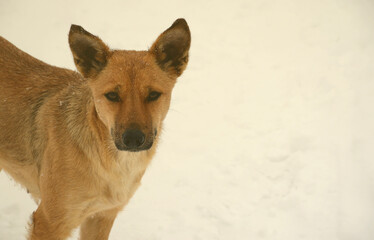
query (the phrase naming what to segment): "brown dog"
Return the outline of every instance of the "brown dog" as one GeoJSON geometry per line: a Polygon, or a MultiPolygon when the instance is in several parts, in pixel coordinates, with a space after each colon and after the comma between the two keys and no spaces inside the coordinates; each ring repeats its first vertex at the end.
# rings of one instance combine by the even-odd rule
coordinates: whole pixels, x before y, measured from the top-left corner
{"type": "Polygon", "coordinates": [[[75,227],[81,226],[81,239],[107,239],[116,215],[127,203],[138,187],[145,170],[155,152],[163,121],[168,111],[173,86],[186,67],[191,38],[189,28],[184,19],[177,19],[173,25],[160,35],[148,51],[127,51],[111,50],[97,37],[89,33],[79,26],[72,25],[69,34],[69,44],[79,73],[45,64],[23,52],[4,39],[0,37],[0,167],[26,188],[35,200],[40,201],[39,208],[33,213],[29,239],[58,240],[67,238],[75,227]]]}

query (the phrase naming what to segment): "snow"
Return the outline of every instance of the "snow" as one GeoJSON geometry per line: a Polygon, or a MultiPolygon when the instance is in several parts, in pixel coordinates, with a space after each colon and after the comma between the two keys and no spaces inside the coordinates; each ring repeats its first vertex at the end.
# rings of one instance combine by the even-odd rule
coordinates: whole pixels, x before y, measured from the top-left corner
{"type": "MultiPolygon", "coordinates": [[[[374,113],[372,105],[374,101],[374,2],[370,0],[281,1],[259,0],[205,1],[145,1],[43,1],[0,1],[0,34],[31,55],[51,64],[75,69],[67,41],[67,34],[71,23],[81,25],[91,32],[98,35],[113,48],[142,50],[149,47],[159,34],[181,16],[187,19],[191,29],[192,43],[189,67],[176,85],[170,110],[157,154],[143,179],[142,185],[114,224],[110,239],[189,240],[193,239],[236,240],[248,239],[275,240],[374,240],[374,164],[372,160],[374,137],[374,113]]],[[[37,207],[26,192],[4,174],[0,172],[0,239],[17,240],[25,239],[28,218],[37,207]]]]}

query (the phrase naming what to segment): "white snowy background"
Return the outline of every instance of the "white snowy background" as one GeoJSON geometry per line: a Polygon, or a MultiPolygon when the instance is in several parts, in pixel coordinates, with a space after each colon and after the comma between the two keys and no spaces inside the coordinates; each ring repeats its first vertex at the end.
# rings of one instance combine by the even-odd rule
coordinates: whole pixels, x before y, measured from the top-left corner
{"type": "MultiPolygon", "coordinates": [[[[146,50],[161,32],[170,26],[175,19],[183,17],[188,21],[192,34],[192,42],[189,67],[177,83],[158,153],[144,176],[142,185],[114,224],[110,239],[161,240],[374,240],[374,41],[374,0],[261,0],[203,1],[197,0],[175,1],[156,0],[119,1],[39,1],[22,1],[0,0],[0,35],[31,55],[53,65],[75,69],[67,41],[67,34],[72,23],[81,25],[92,33],[98,35],[113,48],[146,50]]],[[[36,206],[23,189],[2,172],[0,176],[0,240],[25,240],[27,221],[36,206]]],[[[77,239],[76,232],[71,239],[77,239]]]]}

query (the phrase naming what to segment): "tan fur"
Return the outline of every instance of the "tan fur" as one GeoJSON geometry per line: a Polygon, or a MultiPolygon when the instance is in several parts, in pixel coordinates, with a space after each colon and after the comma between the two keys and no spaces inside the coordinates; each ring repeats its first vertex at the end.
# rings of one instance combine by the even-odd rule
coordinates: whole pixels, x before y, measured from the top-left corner
{"type": "Polygon", "coordinates": [[[190,40],[190,35],[187,23],[182,19],[178,19],[165,33],[174,37],[163,40],[157,40],[149,51],[112,51],[97,37],[87,32],[79,26],[72,26],[69,36],[69,41],[77,67],[81,74],[69,70],[51,66],[36,59],[23,52],[4,39],[0,37],[0,167],[28,190],[33,198],[40,204],[32,216],[29,240],[66,239],[74,228],[81,226],[81,239],[108,239],[111,227],[117,214],[128,202],[140,184],[143,175],[155,152],[163,121],[168,111],[172,90],[176,80],[186,66],[190,40]],[[134,124],[145,133],[146,143],[154,143],[149,149],[135,152],[120,151],[115,143],[122,140],[122,133],[134,124]],[[107,101],[105,93],[116,90],[122,101],[118,102],[107,101]],[[163,93],[156,101],[146,102],[150,89],[163,93]],[[156,50],[157,46],[166,46],[173,49],[156,50]],[[158,60],[164,58],[167,53],[167,63],[158,60]],[[182,31],[182,35],[183,47],[179,36],[182,31]],[[175,49],[183,52],[175,54],[175,49]]]}

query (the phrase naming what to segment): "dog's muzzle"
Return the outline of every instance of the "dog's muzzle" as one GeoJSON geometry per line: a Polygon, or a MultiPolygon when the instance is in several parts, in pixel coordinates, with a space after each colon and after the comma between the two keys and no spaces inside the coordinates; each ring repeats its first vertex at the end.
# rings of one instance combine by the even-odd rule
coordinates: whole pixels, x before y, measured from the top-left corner
{"type": "Polygon", "coordinates": [[[136,128],[128,128],[130,129],[126,129],[124,133],[120,136],[115,137],[115,144],[118,150],[125,151],[136,152],[150,149],[152,147],[155,136],[149,136],[148,140],[147,137],[140,129],[136,128]]]}

